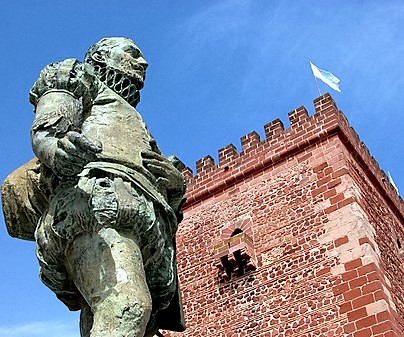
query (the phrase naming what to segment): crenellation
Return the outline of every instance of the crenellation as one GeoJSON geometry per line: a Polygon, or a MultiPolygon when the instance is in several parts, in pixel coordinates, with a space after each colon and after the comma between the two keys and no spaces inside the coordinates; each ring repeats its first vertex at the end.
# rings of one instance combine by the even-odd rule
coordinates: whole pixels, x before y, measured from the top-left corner
{"type": "Polygon", "coordinates": [[[275,138],[284,131],[284,125],[280,119],[278,118],[264,125],[265,136],[267,141],[269,141],[275,138]]]}
{"type": "Polygon", "coordinates": [[[323,112],[331,110],[335,110],[338,111],[338,109],[335,102],[329,93],[327,93],[314,100],[315,113],[320,114],[323,112]]]}
{"type": "Polygon", "coordinates": [[[381,172],[382,176],[382,179],[380,180],[383,180],[383,177],[386,177],[386,175],[384,171],[380,168],[379,164],[375,158],[373,157],[375,156],[370,155],[370,152],[368,148],[367,149],[368,153],[369,152],[371,163],[372,161],[376,170],[381,172]]]}
{"type": "Polygon", "coordinates": [[[229,144],[224,147],[220,149],[219,148],[218,155],[219,161],[219,165],[224,165],[228,163],[234,159],[238,156],[237,148],[232,144],[229,144]]]}
{"type": "MultiPolygon", "coordinates": [[[[286,149],[285,144],[294,138],[294,143],[293,148],[302,149],[307,145],[317,142],[317,137],[308,141],[304,137],[311,134],[314,135],[319,126],[316,122],[316,119],[308,116],[307,110],[303,105],[289,113],[289,117],[291,125],[288,129],[284,129],[284,123],[278,118],[264,125],[265,140],[261,141],[259,134],[255,131],[241,137],[242,152],[238,153],[236,147],[232,144],[227,145],[219,150],[219,165],[215,164],[211,156],[207,156],[197,161],[196,168],[196,175],[200,176],[220,166],[231,164],[235,160],[246,158],[251,149],[260,149],[265,146],[267,151],[272,153],[286,151],[290,152],[290,149],[286,149]],[[310,130],[309,134],[306,130],[310,130]]],[[[330,95],[326,94],[318,99],[324,108],[331,106],[333,101],[330,95]]],[[[283,158],[283,156],[280,157],[275,153],[269,162],[274,163],[278,162],[279,158],[283,158]]],[[[328,137],[328,132],[324,132],[318,135],[322,139],[328,137]]],[[[330,109],[323,111],[324,115],[328,113],[330,109]]],[[[332,120],[335,124],[335,115],[332,120]]]]}
{"type": "Polygon", "coordinates": [[[240,138],[240,140],[243,152],[246,152],[254,148],[257,148],[260,142],[261,142],[260,135],[255,131],[254,131],[240,138]]]}
{"type": "Polygon", "coordinates": [[[186,166],[181,172],[185,180],[187,185],[189,185],[193,184],[194,180],[194,177],[192,169],[186,166]]]}
{"type": "Polygon", "coordinates": [[[375,185],[381,194],[387,197],[386,201],[393,207],[394,211],[401,220],[404,221],[404,204],[402,203],[402,199],[391,184],[384,184],[383,181],[385,174],[380,168],[378,163],[375,158],[371,155],[369,150],[365,144],[361,140],[355,129],[350,126],[349,123],[344,115],[341,111],[337,110],[339,133],[341,140],[360,166],[364,172],[366,172],[369,178],[375,185]]]}
{"type": "Polygon", "coordinates": [[[199,159],[196,163],[196,174],[199,175],[200,175],[207,172],[212,168],[215,166],[214,160],[209,154],[201,159],[199,159]]]}
{"type": "MultiPolygon", "coordinates": [[[[207,178],[213,179],[209,184],[209,192],[205,190],[203,194],[205,198],[214,191],[231,186],[241,179],[245,179],[281,162],[288,158],[297,157],[301,163],[310,157],[301,153],[322,142],[327,142],[336,134],[350,153],[361,165],[372,181],[376,182],[380,191],[384,192],[397,210],[403,211],[401,199],[390,184],[382,183],[385,176],[381,171],[376,161],[370,154],[368,149],[362,145],[361,141],[355,130],[350,126],[345,116],[337,107],[331,96],[328,93],[314,100],[316,114],[308,116],[306,108],[302,106],[289,113],[291,125],[288,129],[284,129],[284,125],[280,119],[274,120],[264,126],[265,139],[261,140],[259,134],[254,131],[242,137],[241,142],[242,152],[238,153],[236,148],[232,143],[219,150],[219,163],[215,164],[213,158],[209,155],[197,161],[195,178],[190,180],[190,172],[187,173],[188,191],[196,192],[195,187],[205,185],[207,178]]],[[[313,157],[323,156],[322,152],[313,157]]]]}
{"type": "Polygon", "coordinates": [[[304,121],[308,118],[308,112],[304,106],[302,106],[288,113],[288,115],[291,126],[302,123],[304,121]]]}

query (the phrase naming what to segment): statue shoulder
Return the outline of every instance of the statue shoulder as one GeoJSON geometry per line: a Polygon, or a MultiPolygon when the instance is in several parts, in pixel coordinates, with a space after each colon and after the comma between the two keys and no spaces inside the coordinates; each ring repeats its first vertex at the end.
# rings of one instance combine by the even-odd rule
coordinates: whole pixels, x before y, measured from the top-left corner
{"type": "Polygon", "coordinates": [[[99,89],[100,83],[94,73],[93,67],[76,59],[67,59],[63,61],[51,63],[44,68],[40,73],[39,77],[34,84],[30,91],[29,96],[30,102],[36,107],[39,100],[44,94],[52,90],[62,90],[67,91],[77,98],[82,98],[84,110],[91,107],[93,101],[97,95],[99,89]]]}

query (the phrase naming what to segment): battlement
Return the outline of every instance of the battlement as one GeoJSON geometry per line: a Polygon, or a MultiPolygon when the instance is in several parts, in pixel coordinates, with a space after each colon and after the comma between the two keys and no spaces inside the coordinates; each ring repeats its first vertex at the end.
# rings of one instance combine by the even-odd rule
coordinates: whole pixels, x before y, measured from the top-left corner
{"type": "MultiPolygon", "coordinates": [[[[196,176],[194,176],[192,170],[188,168],[184,171],[184,175],[187,179],[191,187],[194,183],[196,178],[200,178],[216,170],[228,170],[230,167],[226,165],[236,164],[235,159],[241,159],[245,156],[250,157],[252,151],[271,144],[273,148],[278,148],[284,140],[285,136],[291,136],[297,132],[310,131],[305,127],[307,123],[313,122],[313,116],[309,116],[306,107],[302,106],[288,113],[290,124],[290,128],[284,130],[284,125],[280,119],[274,120],[264,125],[265,140],[261,141],[260,136],[255,130],[240,138],[242,151],[239,154],[235,145],[229,144],[218,150],[218,154],[219,164],[215,163],[213,157],[208,155],[196,161],[196,176]]],[[[329,94],[325,95],[315,100],[315,117],[319,117],[319,115],[325,115],[332,110],[337,109],[335,103],[329,94]]],[[[319,121],[323,118],[316,118],[315,121],[319,121]]]]}
{"type": "Polygon", "coordinates": [[[241,152],[238,152],[235,145],[229,144],[218,150],[218,164],[210,154],[196,161],[196,175],[188,167],[182,172],[188,184],[186,208],[200,202],[210,196],[214,195],[234,186],[239,181],[248,179],[281,162],[296,157],[298,162],[304,161],[312,155],[309,148],[333,136],[338,136],[348,150],[359,163],[370,179],[387,197],[391,205],[397,210],[396,214],[403,214],[404,210],[402,200],[391,185],[386,176],[363,142],[359,138],[355,130],[351,128],[345,116],[337,107],[331,95],[328,93],[314,100],[315,113],[310,117],[304,105],[288,113],[290,127],[286,129],[279,118],[264,125],[265,140],[261,140],[260,136],[255,130],[240,138],[241,152]]]}

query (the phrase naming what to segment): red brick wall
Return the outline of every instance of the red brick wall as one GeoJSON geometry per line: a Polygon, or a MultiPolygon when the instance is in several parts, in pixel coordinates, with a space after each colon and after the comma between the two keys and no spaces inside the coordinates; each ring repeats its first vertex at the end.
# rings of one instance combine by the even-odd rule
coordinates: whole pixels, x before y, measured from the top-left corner
{"type": "Polygon", "coordinates": [[[292,336],[403,336],[403,260],[400,256],[397,239],[404,240],[403,215],[403,202],[397,195],[329,95],[327,94],[314,101],[316,113],[310,117],[303,106],[289,113],[291,127],[285,131],[279,119],[264,126],[266,139],[262,141],[257,133],[253,132],[241,138],[242,152],[238,153],[232,144],[219,150],[219,162],[216,166],[211,156],[198,160],[196,176],[189,170],[184,173],[188,181],[188,200],[185,206],[185,216],[177,235],[178,265],[187,329],[184,333],[164,333],[168,336],[292,336]],[[222,256],[229,254],[251,238],[245,252],[252,258],[244,275],[232,274],[230,279],[220,267],[222,256]],[[231,235],[236,228],[242,229],[245,235],[230,240],[231,235]]]}

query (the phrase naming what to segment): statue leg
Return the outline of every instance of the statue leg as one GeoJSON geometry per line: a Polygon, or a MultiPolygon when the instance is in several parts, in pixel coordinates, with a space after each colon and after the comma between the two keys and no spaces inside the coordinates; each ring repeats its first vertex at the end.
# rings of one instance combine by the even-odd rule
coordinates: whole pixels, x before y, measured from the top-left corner
{"type": "Polygon", "coordinates": [[[85,302],[82,308],[81,307],[80,318],[80,333],[81,337],[90,337],[93,321],[94,316],[89,305],[85,302]]]}
{"type": "MultiPolygon", "coordinates": [[[[110,228],[103,228],[97,233],[89,233],[83,234],[76,238],[66,254],[66,264],[70,275],[89,306],[93,315],[93,323],[89,337],[143,337],[150,317],[152,306],[152,301],[146,280],[140,248],[134,238],[119,233],[115,230],[110,228]]],[[[92,319],[87,307],[87,313],[83,313],[82,318],[87,320],[92,319]]],[[[84,334],[92,322],[82,322],[84,334]]]]}

